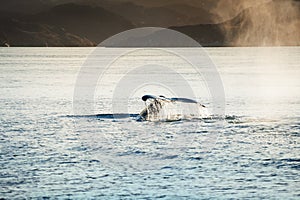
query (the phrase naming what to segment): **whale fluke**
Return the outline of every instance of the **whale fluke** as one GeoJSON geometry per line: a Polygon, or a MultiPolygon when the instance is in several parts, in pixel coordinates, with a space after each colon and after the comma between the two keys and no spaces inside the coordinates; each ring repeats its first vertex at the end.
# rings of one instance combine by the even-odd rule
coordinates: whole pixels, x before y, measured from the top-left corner
{"type": "Polygon", "coordinates": [[[142,98],[143,101],[147,101],[149,99],[155,99],[153,100],[157,99],[171,101],[176,101],[186,103],[194,103],[199,104],[203,107],[206,107],[195,100],[186,98],[166,98],[165,96],[161,95],[157,97],[158,96],[152,95],[144,95],[142,98]]]}
{"type": "Polygon", "coordinates": [[[164,119],[171,120],[176,120],[181,119],[187,117],[187,118],[207,116],[207,112],[205,106],[201,104],[195,100],[187,98],[168,98],[162,95],[158,96],[152,95],[145,95],[141,97],[143,98],[142,99],[146,104],[146,108],[143,109],[139,115],[142,120],[146,120],[153,121],[164,119]],[[150,100],[148,104],[147,105],[148,100],[150,100]],[[184,109],[182,110],[179,109],[184,109]]]}
{"type": "Polygon", "coordinates": [[[144,95],[142,98],[143,101],[147,101],[149,99],[155,99],[159,98],[153,95],[144,95]]]}

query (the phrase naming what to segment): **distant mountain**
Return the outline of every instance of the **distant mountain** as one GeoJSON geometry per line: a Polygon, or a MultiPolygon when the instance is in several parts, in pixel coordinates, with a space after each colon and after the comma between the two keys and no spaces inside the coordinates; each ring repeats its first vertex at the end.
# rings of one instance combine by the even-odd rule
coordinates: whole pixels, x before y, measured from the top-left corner
{"type": "MultiPolygon", "coordinates": [[[[141,5],[147,7],[167,7],[170,5],[182,4],[196,8],[202,8],[204,9],[213,7],[216,4],[221,0],[125,0],[128,2],[132,2],[138,5],[141,5]]],[[[117,0],[118,2],[123,1],[121,0],[117,0]]],[[[229,0],[224,0],[227,1],[229,0]]],[[[243,0],[238,0],[241,1],[243,0]]]]}
{"type": "Polygon", "coordinates": [[[181,4],[174,4],[166,5],[165,8],[175,11],[180,14],[184,15],[185,17],[184,21],[184,25],[206,24],[210,24],[215,23],[219,21],[222,21],[221,17],[217,14],[209,11],[209,10],[201,8],[202,7],[193,7],[193,6],[180,3],[181,4]]]}
{"type": "Polygon", "coordinates": [[[222,46],[226,45],[225,42],[226,37],[225,39],[221,26],[217,24],[198,24],[200,25],[195,25],[176,27],[171,27],[169,28],[180,32],[187,35],[197,41],[202,46],[222,46]]]}
{"type": "Polygon", "coordinates": [[[130,29],[134,27],[132,23],[122,17],[111,12],[105,9],[99,7],[95,7],[84,5],[79,5],[71,3],[67,3],[69,4],[58,5],[47,11],[26,17],[26,20],[38,23],[47,24],[62,28],[69,32],[77,35],[84,38],[87,38],[96,44],[97,44],[109,37],[120,32],[130,29]]]}
{"type": "MultiPolygon", "coordinates": [[[[66,41],[66,45],[61,40],[57,40],[61,42],[54,42],[45,34],[48,30],[53,35],[59,36],[63,39],[63,33],[70,35],[71,34],[78,39],[77,43],[73,40],[72,46],[81,44],[91,46],[92,42],[94,46],[113,35],[123,31],[137,27],[150,26],[156,26],[163,27],[189,25],[200,23],[208,24],[213,22],[218,16],[198,7],[194,7],[189,4],[180,4],[178,0],[174,3],[164,3],[151,6],[145,6],[134,1],[123,1],[119,0],[109,1],[105,0],[101,1],[93,0],[50,0],[46,1],[36,0],[26,0],[26,3],[18,0],[0,0],[5,6],[1,9],[0,18],[6,18],[10,20],[18,20],[13,23],[6,22],[2,24],[9,24],[9,26],[2,26],[2,42],[11,37],[10,44],[15,45],[17,40],[18,45],[23,46],[22,39],[24,44],[29,45],[31,40],[32,45],[58,45],[65,46],[70,45],[70,40],[66,41]],[[30,34],[27,30],[29,25],[35,27],[38,31],[34,34],[30,34]],[[12,34],[7,34],[8,30],[13,28],[13,24],[16,26],[12,34]],[[19,34],[18,39],[14,38],[19,34]]],[[[203,35],[203,40],[212,37],[203,35]]],[[[210,43],[213,39],[209,39],[206,43],[210,43]]],[[[211,25],[207,25],[206,27],[211,27],[211,25]]]]}
{"type": "Polygon", "coordinates": [[[0,0],[0,6],[1,4],[0,12],[6,11],[7,12],[22,13],[27,14],[31,14],[35,13],[40,12],[51,7],[52,6],[52,2],[51,1],[39,0],[0,0]]]}
{"type": "MultiPolygon", "coordinates": [[[[117,15],[100,7],[96,7],[80,5],[71,3],[67,4],[59,5],[36,14],[29,14],[26,12],[13,12],[4,10],[0,11],[0,46],[6,45],[17,46],[94,46],[111,36],[120,32],[133,28],[132,23],[117,15]]],[[[10,5],[10,6],[21,5],[12,0],[10,5]]],[[[28,2],[34,3],[36,0],[29,0],[28,2]]],[[[7,10],[11,9],[9,6],[7,10]]]]}
{"type": "Polygon", "coordinates": [[[178,13],[175,11],[162,7],[147,8],[145,7],[136,5],[132,3],[122,3],[117,5],[113,5],[107,8],[108,9],[112,12],[120,14],[120,15],[129,20],[136,26],[154,26],[167,27],[171,24],[182,24],[184,23],[180,21],[185,18],[185,15],[178,13]]]}
{"type": "MultiPolygon", "coordinates": [[[[228,2],[232,2],[235,0],[179,0],[165,1],[155,0],[151,1],[147,0],[74,0],[28,0],[24,1],[16,0],[0,0],[1,5],[0,12],[0,43],[21,46],[87,46],[96,45],[113,35],[132,28],[150,26],[168,27],[174,30],[179,31],[195,39],[203,46],[256,46],[289,45],[300,45],[300,0],[287,1],[279,0],[271,0],[266,3],[259,1],[251,4],[246,0],[239,1],[239,5],[234,5],[234,9],[229,8],[225,11],[219,12],[228,2]]],[[[135,43],[135,38],[130,38],[123,44],[128,44],[129,40],[138,45],[144,42],[135,43]]],[[[151,44],[158,47],[158,44],[151,44]]]]}
{"type": "Polygon", "coordinates": [[[79,36],[66,32],[64,29],[51,26],[44,24],[33,23],[23,22],[15,19],[7,18],[2,18],[0,21],[0,46],[75,46],[73,47],[82,46],[93,46],[93,43],[87,39],[80,38],[79,36]]]}
{"type": "Polygon", "coordinates": [[[128,3],[113,4],[105,8],[111,11],[120,15],[134,23],[137,26],[149,26],[166,27],[173,26],[190,25],[200,23],[208,24],[213,22],[219,18],[219,16],[211,13],[206,10],[182,4],[173,4],[164,6],[152,7],[146,7],[132,3],[126,2],[128,3]]]}

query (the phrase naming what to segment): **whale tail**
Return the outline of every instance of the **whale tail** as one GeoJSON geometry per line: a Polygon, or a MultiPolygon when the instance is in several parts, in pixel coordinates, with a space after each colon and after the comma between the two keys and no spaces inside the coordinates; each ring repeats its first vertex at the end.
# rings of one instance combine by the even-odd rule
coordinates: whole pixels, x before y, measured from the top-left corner
{"type": "Polygon", "coordinates": [[[154,121],[174,121],[183,119],[202,118],[208,116],[205,106],[194,100],[186,98],[167,98],[164,96],[145,95],[141,98],[145,103],[146,107],[141,111],[140,116],[141,120],[154,121]]]}

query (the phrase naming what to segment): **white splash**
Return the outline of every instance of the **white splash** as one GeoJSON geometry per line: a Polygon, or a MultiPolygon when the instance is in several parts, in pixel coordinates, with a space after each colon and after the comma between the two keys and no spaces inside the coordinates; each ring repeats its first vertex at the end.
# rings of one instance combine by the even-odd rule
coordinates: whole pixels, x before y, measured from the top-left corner
{"type": "Polygon", "coordinates": [[[165,98],[156,98],[154,99],[150,98],[152,99],[147,99],[145,102],[146,107],[140,114],[140,115],[143,120],[152,121],[176,121],[184,119],[199,119],[204,118],[209,116],[207,108],[202,105],[199,103],[195,102],[195,103],[172,100],[165,98]]]}

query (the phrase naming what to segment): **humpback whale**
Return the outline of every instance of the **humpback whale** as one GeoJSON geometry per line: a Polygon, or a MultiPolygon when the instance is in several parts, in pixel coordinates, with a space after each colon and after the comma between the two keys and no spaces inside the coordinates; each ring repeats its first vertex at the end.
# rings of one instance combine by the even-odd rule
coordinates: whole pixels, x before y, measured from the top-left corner
{"type": "Polygon", "coordinates": [[[205,106],[196,101],[192,99],[184,98],[168,98],[164,96],[145,95],[141,98],[145,103],[146,107],[140,112],[139,116],[141,120],[152,121],[174,121],[183,119],[188,118],[199,118],[207,116],[207,111],[205,106]]]}

